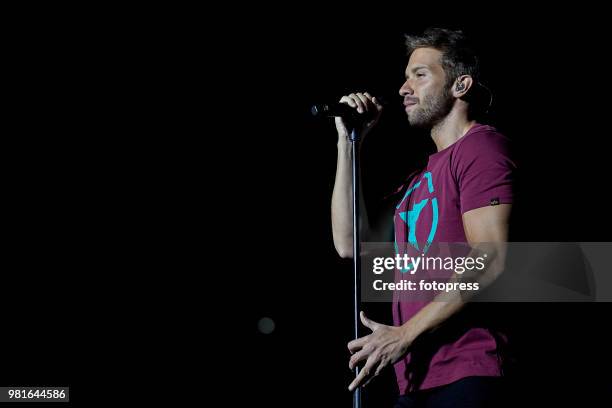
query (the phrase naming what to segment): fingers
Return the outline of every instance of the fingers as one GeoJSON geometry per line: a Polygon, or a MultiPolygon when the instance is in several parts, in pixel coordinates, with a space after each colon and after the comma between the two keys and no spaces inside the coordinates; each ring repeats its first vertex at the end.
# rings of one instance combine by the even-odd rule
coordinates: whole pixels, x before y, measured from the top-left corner
{"type": "Polygon", "coordinates": [[[348,344],[348,348],[351,353],[354,353],[361,349],[365,344],[369,341],[370,335],[369,335],[350,341],[348,344]]]}
{"type": "MultiPolygon", "coordinates": [[[[368,335],[363,337],[350,341],[347,345],[350,352],[354,353],[360,350],[370,339],[372,335],[368,335]]],[[[380,327],[380,324],[373,321],[369,319],[365,316],[364,312],[360,312],[360,318],[363,325],[374,331],[380,327]]]]}
{"type": "Polygon", "coordinates": [[[353,107],[357,108],[356,109],[359,113],[363,113],[367,111],[367,106],[366,108],[365,103],[356,93],[352,93],[348,96],[354,104],[353,107]]]}
{"type": "Polygon", "coordinates": [[[371,111],[375,109],[379,111],[383,108],[378,101],[375,102],[373,97],[369,93],[365,92],[366,93],[352,93],[346,96],[344,96],[340,99],[340,103],[345,103],[351,107],[356,109],[360,113],[371,111]]]}
{"type": "Polygon", "coordinates": [[[370,377],[374,375],[375,371],[374,370],[379,360],[373,356],[370,356],[367,361],[365,365],[358,375],[348,387],[349,391],[352,391],[366,381],[369,381],[370,377]]]}
{"type": "Polygon", "coordinates": [[[359,362],[366,359],[369,355],[369,351],[365,349],[362,349],[351,357],[349,361],[349,369],[352,370],[357,366],[359,362]]]}
{"type": "Polygon", "coordinates": [[[351,95],[342,97],[339,102],[342,103],[344,103],[348,105],[353,108],[358,108],[358,106],[354,99],[350,96],[355,94],[351,94],[351,95]]]}
{"type": "Polygon", "coordinates": [[[373,375],[371,375],[363,382],[362,386],[364,387],[369,384],[370,381],[376,377],[380,375],[380,373],[384,367],[386,365],[382,362],[381,362],[376,369],[373,375]]]}
{"type": "Polygon", "coordinates": [[[371,320],[366,317],[363,311],[361,311],[360,314],[360,318],[363,325],[374,331],[379,327],[379,324],[371,320]]]}
{"type": "Polygon", "coordinates": [[[357,110],[361,113],[369,111],[372,104],[371,102],[364,94],[360,93],[355,93],[357,94],[352,94],[360,104],[361,111],[357,110]]]}
{"type": "Polygon", "coordinates": [[[379,112],[382,111],[383,107],[379,100],[375,97],[372,97],[368,92],[365,92],[364,95],[370,99],[376,108],[379,112]]]}
{"type": "Polygon", "coordinates": [[[355,379],[349,386],[349,392],[359,386],[365,386],[374,378],[380,375],[381,371],[386,367],[389,361],[386,359],[373,354],[368,359],[364,368],[360,371],[358,375],[355,379]]]}

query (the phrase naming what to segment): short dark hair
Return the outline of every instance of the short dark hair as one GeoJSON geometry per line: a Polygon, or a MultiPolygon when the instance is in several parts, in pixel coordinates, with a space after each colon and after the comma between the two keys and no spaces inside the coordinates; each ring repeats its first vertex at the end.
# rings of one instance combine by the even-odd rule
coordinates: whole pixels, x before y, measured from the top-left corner
{"type": "Polygon", "coordinates": [[[453,83],[460,75],[470,75],[473,79],[475,83],[478,83],[480,74],[478,58],[469,40],[461,30],[453,30],[442,28],[427,28],[423,34],[419,36],[413,35],[406,35],[406,40],[407,54],[409,57],[416,48],[434,48],[442,52],[441,64],[447,76],[447,86],[453,83]]]}

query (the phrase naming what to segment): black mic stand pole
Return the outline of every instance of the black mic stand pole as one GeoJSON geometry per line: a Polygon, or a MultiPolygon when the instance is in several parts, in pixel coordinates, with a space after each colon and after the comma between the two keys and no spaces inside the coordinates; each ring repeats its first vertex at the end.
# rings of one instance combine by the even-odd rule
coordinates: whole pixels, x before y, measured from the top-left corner
{"type": "MultiPolygon", "coordinates": [[[[359,320],[361,287],[360,276],[361,257],[360,256],[359,208],[359,133],[356,126],[353,126],[349,139],[351,144],[352,156],[352,193],[353,215],[353,266],[354,278],[353,282],[354,308],[354,339],[359,338],[359,320]]],[[[353,396],[353,408],[361,408],[361,386],[355,388],[353,396]]],[[[355,376],[358,376],[360,370],[358,366],[355,367],[355,376]]]]}

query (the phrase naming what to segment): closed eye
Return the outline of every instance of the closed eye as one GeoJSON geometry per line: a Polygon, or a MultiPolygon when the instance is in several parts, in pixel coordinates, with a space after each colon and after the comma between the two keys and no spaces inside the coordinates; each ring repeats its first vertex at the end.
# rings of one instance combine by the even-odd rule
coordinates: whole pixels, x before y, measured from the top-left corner
{"type": "MultiPolygon", "coordinates": [[[[418,72],[414,73],[414,77],[417,78],[422,78],[426,76],[427,76],[427,72],[423,71],[418,72]]],[[[406,76],[406,80],[408,80],[412,77],[409,75],[408,75],[406,76]]]]}

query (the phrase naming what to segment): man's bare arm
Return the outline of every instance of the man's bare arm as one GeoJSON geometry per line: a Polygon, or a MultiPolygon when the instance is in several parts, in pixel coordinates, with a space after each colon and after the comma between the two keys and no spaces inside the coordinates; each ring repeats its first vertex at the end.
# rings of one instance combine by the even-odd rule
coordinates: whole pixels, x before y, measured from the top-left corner
{"type": "MultiPolygon", "coordinates": [[[[352,258],[353,254],[352,242],[353,238],[352,214],[353,210],[352,199],[352,151],[349,139],[349,132],[342,118],[336,118],[336,126],[338,133],[338,154],[336,176],[332,197],[331,210],[333,241],[337,252],[343,258],[352,258]]],[[[377,112],[373,120],[365,124],[361,132],[361,141],[377,123],[383,108],[376,99],[367,93],[352,94],[342,97],[340,101],[354,108],[360,113],[371,111],[377,112]]],[[[367,234],[370,230],[368,217],[362,194],[360,194],[360,206],[362,210],[360,216],[360,231],[367,234]]]]}
{"type": "MultiPolygon", "coordinates": [[[[483,290],[499,277],[503,271],[506,255],[506,245],[508,237],[508,226],[511,209],[511,204],[501,204],[503,205],[483,207],[466,212],[463,216],[463,221],[465,233],[472,250],[468,256],[475,258],[485,253],[487,254],[487,261],[482,272],[475,276],[469,276],[470,279],[475,279],[479,284],[479,290],[483,290]]],[[[451,291],[439,295],[430,303],[422,309],[404,325],[409,333],[408,337],[414,339],[423,333],[436,327],[461,309],[469,300],[473,294],[469,292],[451,291]]],[[[469,275],[454,274],[451,282],[460,282],[469,275]]]]}
{"type": "MultiPolygon", "coordinates": [[[[395,363],[407,353],[410,346],[418,336],[435,328],[463,308],[472,295],[457,291],[443,292],[400,327],[383,325],[368,319],[362,313],[361,322],[373,331],[370,335],[352,341],[347,345],[353,355],[349,363],[351,369],[362,360],[367,360],[360,373],[349,386],[349,391],[366,383],[379,374],[384,367],[395,363]]],[[[478,257],[484,251],[488,255],[483,272],[475,277],[481,290],[491,284],[503,271],[506,253],[511,205],[503,205],[483,207],[466,212],[463,216],[464,228],[468,242],[473,249],[468,256],[478,257]]],[[[453,281],[461,281],[465,276],[453,273],[453,281]]]]}

